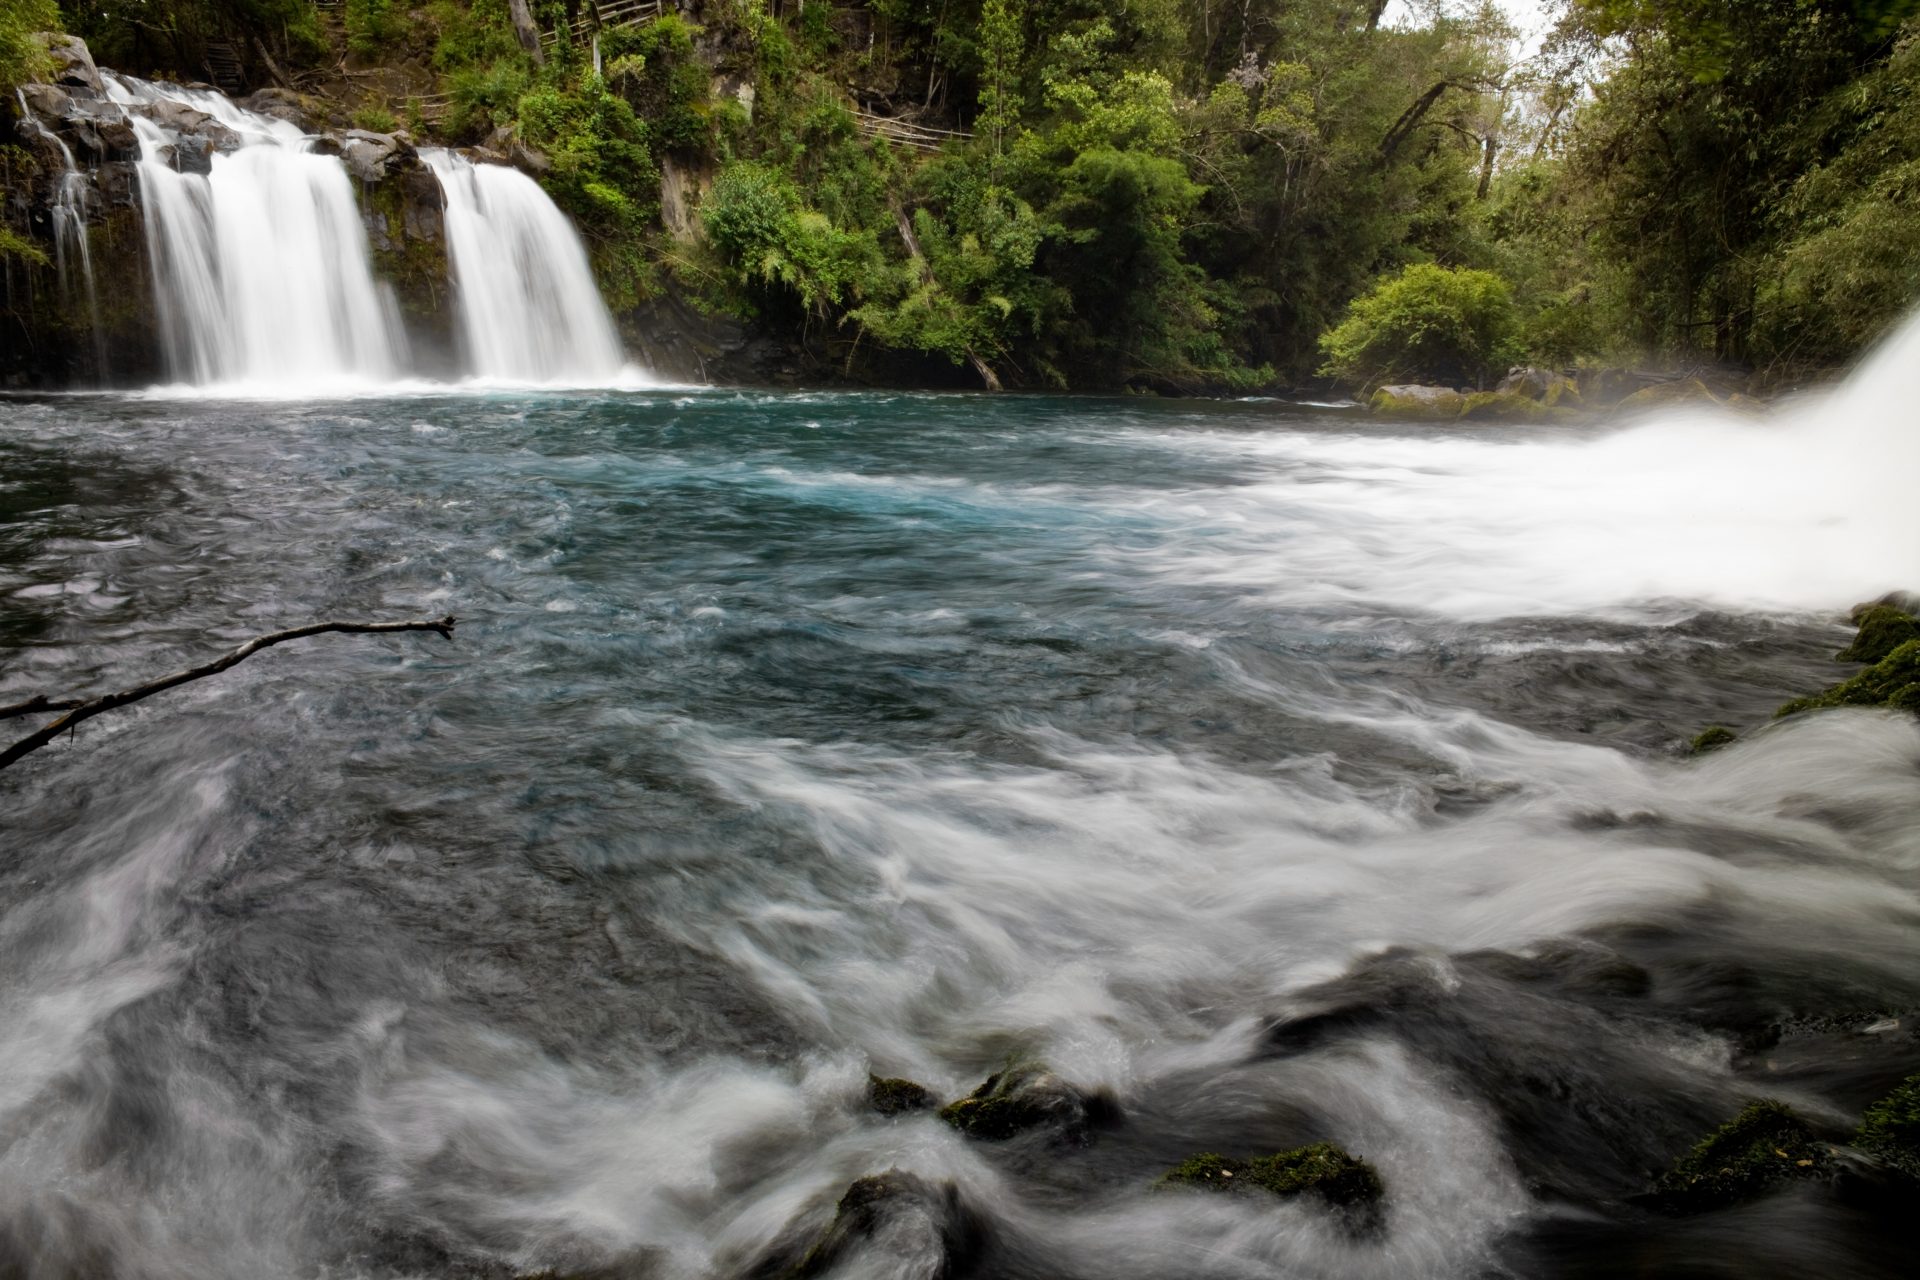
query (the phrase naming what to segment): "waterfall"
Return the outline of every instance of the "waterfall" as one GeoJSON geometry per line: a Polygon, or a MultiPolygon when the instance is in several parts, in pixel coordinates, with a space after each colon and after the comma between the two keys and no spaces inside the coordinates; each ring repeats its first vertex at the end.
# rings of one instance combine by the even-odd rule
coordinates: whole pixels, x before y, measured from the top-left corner
{"type": "Polygon", "coordinates": [[[29,122],[58,148],[64,167],[50,212],[54,237],[56,272],[63,297],[71,302],[76,293],[74,270],[78,268],[79,284],[77,292],[84,297],[94,349],[96,378],[104,380],[106,371],[105,339],[100,327],[98,300],[88,230],[89,179],[77,166],[72,151],[61,138],[36,120],[23,92],[15,90],[24,121],[29,122]]]}
{"type": "Polygon", "coordinates": [[[404,364],[405,342],[390,300],[373,277],[367,241],[347,172],[337,159],[312,152],[310,139],[290,123],[246,112],[218,93],[152,85],[125,77],[104,76],[112,98],[127,108],[141,144],[142,201],[163,340],[174,378],[193,383],[240,383],[285,389],[390,380],[404,364]],[[205,175],[177,171],[172,162],[185,142],[181,133],[137,112],[155,105],[204,112],[238,140],[231,153],[212,153],[205,175]]]}
{"type": "Polygon", "coordinates": [[[420,153],[438,176],[446,197],[445,221],[451,264],[459,299],[462,339],[471,368],[482,377],[542,383],[604,384],[620,376],[625,361],[615,328],[595,285],[582,244],[572,225],[532,179],[505,166],[476,166],[448,151],[428,148],[420,153]]]}

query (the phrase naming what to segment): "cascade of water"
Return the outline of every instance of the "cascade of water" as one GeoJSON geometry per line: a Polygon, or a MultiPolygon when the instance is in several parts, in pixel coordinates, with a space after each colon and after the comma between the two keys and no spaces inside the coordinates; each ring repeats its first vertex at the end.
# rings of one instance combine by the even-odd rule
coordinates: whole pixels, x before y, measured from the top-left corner
{"type": "Polygon", "coordinates": [[[293,124],[244,111],[220,94],[162,86],[105,75],[111,98],[128,108],[141,145],[142,200],[163,336],[174,376],[195,383],[238,382],[279,385],[320,385],[391,378],[405,361],[404,339],[391,300],[373,278],[367,241],[346,170],[336,158],[312,153],[310,140],[293,124]],[[213,154],[208,175],[178,172],[169,161],[182,136],[133,111],[167,102],[206,113],[237,135],[240,146],[230,154],[213,154]]]}
{"type": "Polygon", "coordinates": [[[446,150],[428,149],[420,153],[438,176],[446,197],[445,219],[452,269],[458,290],[463,340],[471,368],[482,376],[532,382],[601,384],[619,375],[625,362],[614,326],[594,283],[584,249],[573,226],[533,180],[512,168],[490,165],[476,166],[446,150]]]}
{"type": "Polygon", "coordinates": [[[64,167],[51,211],[57,274],[62,295],[70,300],[75,296],[74,268],[79,270],[78,292],[85,298],[95,355],[95,376],[105,378],[104,336],[100,328],[98,300],[88,229],[89,178],[77,166],[72,151],[62,139],[39,122],[33,114],[23,92],[16,90],[23,120],[30,123],[59,150],[64,167]]]}

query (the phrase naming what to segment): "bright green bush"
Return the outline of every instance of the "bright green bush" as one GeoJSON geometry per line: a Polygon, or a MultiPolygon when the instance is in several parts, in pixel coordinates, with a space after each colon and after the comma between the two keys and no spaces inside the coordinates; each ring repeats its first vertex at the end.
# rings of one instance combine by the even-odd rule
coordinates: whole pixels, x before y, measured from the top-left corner
{"type": "Polygon", "coordinates": [[[343,16],[349,47],[353,52],[366,56],[373,56],[402,37],[406,31],[407,13],[398,0],[345,0],[343,16]]]}
{"type": "Polygon", "coordinates": [[[1363,384],[1421,381],[1482,386],[1521,355],[1519,324],[1510,288],[1500,276],[1484,271],[1447,268],[1432,264],[1415,264],[1351,303],[1344,321],[1322,336],[1320,346],[1327,358],[1322,374],[1363,384]]]}
{"type": "Polygon", "coordinates": [[[13,86],[30,79],[42,69],[45,53],[31,38],[34,33],[60,30],[59,13],[53,0],[0,0],[0,86],[13,86]]]}

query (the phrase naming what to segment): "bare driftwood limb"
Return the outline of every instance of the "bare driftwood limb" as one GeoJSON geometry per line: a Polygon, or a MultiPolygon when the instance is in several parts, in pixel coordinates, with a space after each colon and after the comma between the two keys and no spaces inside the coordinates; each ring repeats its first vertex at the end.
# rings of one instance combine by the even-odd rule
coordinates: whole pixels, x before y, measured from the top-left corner
{"type": "Polygon", "coordinates": [[[0,707],[0,720],[8,719],[51,711],[62,711],[74,709],[83,704],[84,699],[52,700],[42,693],[20,703],[0,707]]]}
{"type": "Polygon", "coordinates": [[[436,620],[377,623],[327,621],[267,634],[250,639],[212,662],[177,672],[134,687],[85,700],[51,700],[42,695],[0,710],[0,719],[46,711],[69,712],[0,752],[0,769],[4,769],[88,719],[192,681],[219,674],[265,648],[309,636],[331,633],[355,634],[430,631],[452,640],[456,620],[452,615],[436,620]]]}

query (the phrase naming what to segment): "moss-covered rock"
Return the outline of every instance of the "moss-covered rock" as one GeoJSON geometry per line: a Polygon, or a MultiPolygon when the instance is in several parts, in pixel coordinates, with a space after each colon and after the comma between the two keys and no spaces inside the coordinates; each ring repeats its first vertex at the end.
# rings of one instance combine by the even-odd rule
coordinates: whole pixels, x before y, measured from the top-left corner
{"type": "Polygon", "coordinates": [[[1371,1205],[1383,1198],[1383,1184],[1372,1167],[1335,1144],[1323,1142],[1273,1155],[1242,1160],[1211,1153],[1199,1154],[1174,1167],[1161,1178],[1161,1185],[1195,1187],[1222,1192],[1259,1190],[1285,1199],[1309,1192],[1341,1207],[1371,1205]]]}
{"type": "Polygon", "coordinates": [[[1920,639],[1920,625],[1912,615],[1888,604],[1873,604],[1856,611],[1853,620],[1858,628],[1856,638],[1850,646],[1836,655],[1837,660],[1847,662],[1878,663],[1907,641],[1920,639]]]}
{"type": "Polygon", "coordinates": [[[1725,726],[1713,725],[1705,729],[1691,740],[1690,749],[1692,754],[1701,755],[1716,750],[1737,740],[1735,732],[1725,726]]]}
{"type": "Polygon", "coordinates": [[[1369,402],[1371,411],[1381,416],[1412,420],[1452,420],[1458,418],[1468,398],[1451,388],[1410,384],[1384,387],[1377,389],[1369,402]]]}
{"type": "Polygon", "coordinates": [[[1103,1094],[1083,1092],[1041,1064],[1027,1064],[994,1074],[970,1094],[940,1109],[939,1117],[969,1137],[987,1141],[1001,1141],[1031,1130],[1051,1128],[1069,1137],[1083,1137],[1090,1128],[1118,1117],[1117,1106],[1103,1094]]]}
{"type": "Polygon", "coordinates": [[[1806,710],[1853,706],[1889,708],[1920,712],[1920,639],[1905,641],[1875,664],[1848,680],[1819,693],[1793,700],[1781,706],[1774,715],[1780,717],[1806,710]]]}
{"type": "Polygon", "coordinates": [[[880,1114],[889,1116],[917,1111],[930,1110],[938,1106],[938,1098],[934,1093],[914,1081],[900,1078],[884,1078],[868,1074],[868,1094],[871,1107],[880,1114]]]}
{"type": "Polygon", "coordinates": [[[1920,1073],[1907,1078],[1888,1095],[1868,1108],[1854,1139],[1854,1145],[1913,1178],[1920,1178],[1920,1073]]]}
{"type": "Polygon", "coordinates": [[[1697,1213],[1747,1202],[1786,1182],[1826,1175],[1832,1164],[1829,1150],[1789,1108],[1777,1102],[1762,1099],[1749,1104],[1736,1118],[1709,1135],[1654,1185],[1653,1204],[1667,1212],[1679,1214],[1697,1213]]]}
{"type": "Polygon", "coordinates": [[[1618,412],[1630,414],[1675,406],[1720,404],[1720,400],[1699,378],[1684,378],[1670,381],[1659,382],[1636,391],[1620,400],[1617,406],[1618,412]]]}

